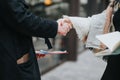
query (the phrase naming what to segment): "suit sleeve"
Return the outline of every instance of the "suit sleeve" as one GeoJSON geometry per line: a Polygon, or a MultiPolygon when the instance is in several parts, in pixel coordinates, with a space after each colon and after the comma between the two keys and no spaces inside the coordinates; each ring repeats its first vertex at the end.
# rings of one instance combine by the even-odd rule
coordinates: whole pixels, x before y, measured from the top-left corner
{"type": "Polygon", "coordinates": [[[56,21],[45,19],[42,18],[34,15],[33,13],[29,12],[26,3],[21,0],[1,0],[0,2],[0,6],[1,10],[4,10],[2,11],[1,11],[0,15],[3,21],[8,24],[10,28],[23,34],[30,36],[43,37],[52,38],[56,36],[57,32],[58,25],[56,21]]]}

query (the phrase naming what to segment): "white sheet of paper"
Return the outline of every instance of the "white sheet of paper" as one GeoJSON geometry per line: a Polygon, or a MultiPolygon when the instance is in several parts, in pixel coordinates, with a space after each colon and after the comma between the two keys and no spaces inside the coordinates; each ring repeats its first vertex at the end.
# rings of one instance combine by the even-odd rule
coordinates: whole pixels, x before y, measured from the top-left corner
{"type": "Polygon", "coordinates": [[[106,45],[111,52],[113,52],[120,44],[120,32],[116,31],[117,32],[113,32],[101,35],[97,35],[96,38],[101,41],[104,45],[106,45]]]}

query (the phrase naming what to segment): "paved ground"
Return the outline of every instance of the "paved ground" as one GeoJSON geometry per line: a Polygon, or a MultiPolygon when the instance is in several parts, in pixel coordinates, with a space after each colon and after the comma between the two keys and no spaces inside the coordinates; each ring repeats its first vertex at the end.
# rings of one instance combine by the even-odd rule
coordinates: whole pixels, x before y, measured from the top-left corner
{"type": "Polygon", "coordinates": [[[42,76],[42,80],[100,80],[101,77],[103,73],[106,66],[106,62],[105,62],[100,59],[95,57],[89,50],[86,50],[78,56],[78,60],[75,62],[66,62],[58,67],[45,74],[42,76]]]}

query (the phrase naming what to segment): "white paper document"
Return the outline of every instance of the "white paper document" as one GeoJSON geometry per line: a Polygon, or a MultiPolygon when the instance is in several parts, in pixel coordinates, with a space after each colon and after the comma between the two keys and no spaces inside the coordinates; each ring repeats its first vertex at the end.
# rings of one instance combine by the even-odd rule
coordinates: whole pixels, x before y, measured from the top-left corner
{"type": "Polygon", "coordinates": [[[101,51],[95,54],[99,56],[100,55],[113,55],[120,54],[120,32],[116,31],[117,32],[113,32],[101,35],[97,35],[96,37],[99,41],[100,39],[100,43],[101,42],[106,46],[107,46],[108,49],[107,49],[103,51],[101,51]]]}

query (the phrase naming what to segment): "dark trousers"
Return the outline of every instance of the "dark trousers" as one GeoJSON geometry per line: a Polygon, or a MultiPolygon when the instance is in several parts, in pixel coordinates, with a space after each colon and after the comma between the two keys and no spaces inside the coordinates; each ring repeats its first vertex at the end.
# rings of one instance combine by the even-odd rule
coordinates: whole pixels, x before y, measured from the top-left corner
{"type": "Polygon", "coordinates": [[[115,55],[117,56],[111,56],[109,57],[107,66],[105,71],[101,79],[102,80],[120,80],[120,55],[115,55]]]}

